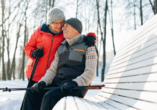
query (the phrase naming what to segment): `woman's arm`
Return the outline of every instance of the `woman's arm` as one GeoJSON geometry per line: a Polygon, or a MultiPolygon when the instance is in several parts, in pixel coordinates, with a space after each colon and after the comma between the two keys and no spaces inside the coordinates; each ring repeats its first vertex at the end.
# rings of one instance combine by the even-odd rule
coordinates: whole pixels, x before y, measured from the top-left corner
{"type": "Polygon", "coordinates": [[[36,59],[32,57],[32,53],[36,48],[37,50],[36,46],[37,42],[37,38],[39,34],[40,28],[39,28],[36,30],[35,31],[31,36],[31,37],[28,42],[27,41],[25,48],[24,46],[24,50],[27,56],[32,59],[36,59]]]}

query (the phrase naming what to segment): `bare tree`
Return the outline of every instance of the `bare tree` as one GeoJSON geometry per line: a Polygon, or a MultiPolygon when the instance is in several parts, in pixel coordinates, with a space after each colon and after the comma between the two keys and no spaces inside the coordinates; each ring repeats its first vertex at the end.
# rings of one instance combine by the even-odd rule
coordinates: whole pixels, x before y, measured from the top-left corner
{"type": "MultiPolygon", "coordinates": [[[[99,6],[100,8],[99,4],[99,0],[96,0],[97,14],[97,37],[98,35],[99,30],[101,34],[101,40],[103,36],[103,33],[101,29],[100,15],[99,10],[99,6]]],[[[98,77],[98,73],[99,63],[99,58],[98,56],[97,67],[97,75],[98,77]]],[[[99,45],[98,41],[98,37],[97,40],[97,47],[99,46],[98,43],[99,45]]]]}
{"type": "Polygon", "coordinates": [[[142,0],[140,0],[140,15],[141,21],[141,25],[143,25],[143,11],[142,0]]]}
{"type": "Polygon", "coordinates": [[[136,31],[136,9],[135,0],[134,0],[133,4],[134,3],[133,7],[134,5],[134,28],[136,31]]]}
{"type": "Polygon", "coordinates": [[[53,0],[52,3],[52,7],[51,7],[52,9],[55,5],[55,0],[53,0]]]}
{"type": "Polygon", "coordinates": [[[78,1],[80,0],[77,0],[76,12],[76,19],[78,15],[78,1]]]}
{"type": "Polygon", "coordinates": [[[107,22],[107,16],[108,4],[108,0],[106,0],[105,4],[104,15],[104,33],[103,46],[103,64],[101,76],[101,81],[104,81],[104,77],[106,64],[106,36],[107,22]]]}
{"type": "Polygon", "coordinates": [[[155,9],[153,10],[155,10],[155,14],[157,14],[157,0],[154,0],[154,5],[155,9]]]}
{"type": "MultiPolygon", "coordinates": [[[[30,0],[26,0],[25,2],[25,6],[24,17],[25,17],[24,24],[24,38],[23,47],[25,47],[26,40],[27,34],[27,30],[26,32],[27,28],[27,18],[28,20],[27,14],[28,6],[30,2],[30,0]]],[[[21,77],[24,81],[24,75],[25,61],[25,53],[23,49],[23,58],[22,56],[23,60],[22,62],[24,63],[22,63],[21,72],[21,77]]]]}
{"type": "Polygon", "coordinates": [[[10,54],[9,48],[10,46],[9,31],[10,25],[11,25],[9,20],[11,13],[11,1],[9,0],[9,6],[8,17],[9,15],[8,22],[8,27],[7,34],[9,35],[6,36],[7,42],[7,52],[8,56],[7,69],[8,79],[10,80],[11,79],[11,75],[9,74],[10,66],[10,56],[9,58],[10,54]]]}
{"type": "Polygon", "coordinates": [[[113,16],[112,9],[113,11],[112,4],[113,3],[112,0],[111,1],[111,29],[112,39],[113,47],[114,55],[116,55],[115,45],[114,40],[114,36],[113,23],[113,16]]]}
{"type": "Polygon", "coordinates": [[[1,0],[2,12],[2,80],[6,80],[6,76],[5,67],[4,57],[5,45],[5,34],[4,31],[5,33],[4,27],[4,23],[3,23],[5,16],[4,12],[5,8],[5,1],[3,0],[1,0]]]}
{"type": "Polygon", "coordinates": [[[12,61],[12,65],[10,71],[10,75],[13,71],[13,77],[15,80],[15,74],[14,73],[16,72],[14,71],[16,67],[15,66],[15,59],[16,61],[15,57],[17,49],[17,47],[20,35],[20,32],[22,24],[19,24],[17,31],[16,43],[14,52],[12,61]]]}
{"type": "MultiPolygon", "coordinates": [[[[155,14],[155,8],[151,0],[149,0],[149,2],[152,8],[153,13],[155,14]]],[[[154,1],[155,1],[156,0],[154,0],[154,1]]]]}

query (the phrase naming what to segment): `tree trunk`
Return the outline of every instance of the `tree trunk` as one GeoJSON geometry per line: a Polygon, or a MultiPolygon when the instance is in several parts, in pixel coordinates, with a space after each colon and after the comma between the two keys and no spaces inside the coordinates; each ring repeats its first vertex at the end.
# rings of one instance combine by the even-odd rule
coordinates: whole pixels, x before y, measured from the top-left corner
{"type": "MultiPolygon", "coordinates": [[[[97,14],[97,21],[98,25],[97,30],[97,36],[98,34],[98,28],[99,28],[101,36],[100,45],[100,50],[101,48],[101,41],[103,38],[103,33],[101,29],[100,15],[99,10],[99,0],[96,0],[97,14]]],[[[99,63],[99,59],[98,57],[97,66],[97,77],[98,75],[99,63]]],[[[99,46],[98,43],[98,38],[97,41],[97,48],[99,46]]],[[[98,52],[99,52],[99,51],[98,50],[98,52]]]]}
{"type": "Polygon", "coordinates": [[[96,0],[97,10],[98,23],[101,35],[101,39],[103,39],[103,33],[101,29],[100,17],[99,10],[99,0],[96,0]]]}
{"type": "Polygon", "coordinates": [[[152,10],[155,16],[155,8],[152,3],[151,0],[149,0],[150,4],[152,8],[152,10]]]}
{"type": "Polygon", "coordinates": [[[12,75],[14,79],[15,77],[15,73],[14,75],[15,71],[14,71],[16,67],[15,64],[15,57],[18,43],[20,35],[20,30],[22,25],[20,24],[19,23],[19,27],[17,31],[16,43],[14,52],[13,57],[12,64],[9,74],[14,74],[12,75]]]}
{"type": "MultiPolygon", "coordinates": [[[[7,38],[7,51],[8,57],[7,68],[8,80],[11,80],[11,74],[9,73],[10,69],[10,53],[9,49],[10,45],[10,40],[11,39],[7,38]]],[[[9,31],[8,33],[8,38],[9,36],[9,31]]]]}
{"type": "MultiPolygon", "coordinates": [[[[25,47],[26,39],[26,35],[27,37],[26,33],[27,29],[26,23],[27,25],[27,13],[26,15],[28,7],[30,1],[26,2],[28,3],[25,2],[25,4],[27,4],[25,7],[24,18],[25,16],[24,25],[24,37],[23,48],[25,47]]],[[[23,55],[22,59],[23,58],[22,62],[21,73],[21,79],[25,80],[24,79],[24,75],[25,61],[25,53],[23,49],[23,53],[22,57],[23,55]]],[[[46,8],[47,8],[47,7],[46,6],[46,8]]]]}
{"type": "Polygon", "coordinates": [[[8,57],[7,68],[8,80],[11,80],[11,74],[9,73],[10,69],[10,47],[9,49],[10,45],[10,39],[9,37],[10,33],[9,35],[10,29],[9,31],[10,27],[10,24],[11,26],[10,22],[9,18],[10,20],[11,10],[10,11],[11,6],[10,3],[11,5],[11,1],[9,0],[9,7],[8,18],[9,16],[8,21],[8,29],[7,33],[8,31],[7,44],[7,51],[8,57]]]}
{"type": "Polygon", "coordinates": [[[77,1],[76,12],[76,17],[77,19],[78,11],[78,0],[77,1]]]}
{"type": "MultiPolygon", "coordinates": [[[[98,73],[100,72],[98,70],[99,70],[99,56],[98,56],[98,58],[97,58],[97,72],[96,72],[96,76],[100,75],[98,73]]],[[[97,38],[96,40],[97,40],[97,48],[98,48],[98,37],[97,38]]],[[[98,25],[97,25],[97,36],[98,36],[98,25]]],[[[99,53],[99,52],[98,53],[99,53]]],[[[99,54],[98,54],[99,55],[99,54]]]]}
{"type": "Polygon", "coordinates": [[[134,28],[136,31],[136,11],[135,0],[134,1],[134,28]]]}
{"type": "Polygon", "coordinates": [[[142,0],[140,0],[140,15],[141,21],[141,25],[143,25],[143,11],[142,4],[142,0]]]}
{"type": "MultiPolygon", "coordinates": [[[[22,64],[21,73],[21,77],[24,81],[24,75],[25,61],[25,53],[23,49],[23,57],[22,64]]],[[[23,47],[25,47],[26,39],[26,24],[27,20],[26,15],[26,9],[25,12],[25,20],[24,24],[25,22],[24,29],[24,38],[23,47]]]]}
{"type": "Polygon", "coordinates": [[[51,0],[49,0],[49,11],[51,8],[51,0]]]}
{"type": "Polygon", "coordinates": [[[2,12],[2,80],[6,80],[5,67],[4,56],[4,52],[5,50],[4,51],[5,45],[5,41],[4,28],[4,22],[3,24],[4,16],[5,2],[4,0],[1,0],[2,12]]]}
{"type": "Polygon", "coordinates": [[[53,8],[55,4],[55,0],[53,0],[52,4],[52,8],[53,8]]]}
{"type": "Polygon", "coordinates": [[[104,81],[105,78],[104,78],[106,63],[106,31],[107,27],[106,29],[107,23],[107,16],[108,4],[108,0],[106,0],[105,7],[104,13],[105,11],[104,16],[104,33],[103,46],[103,64],[101,77],[101,81],[104,81]]]}
{"type": "Polygon", "coordinates": [[[155,14],[157,14],[157,0],[154,0],[154,4],[155,10],[155,14]]]}
{"type": "Polygon", "coordinates": [[[114,40],[114,36],[113,23],[113,19],[112,6],[112,2],[113,4],[112,0],[111,1],[111,22],[112,24],[111,29],[112,39],[113,47],[114,55],[116,55],[115,45],[114,40]]]}

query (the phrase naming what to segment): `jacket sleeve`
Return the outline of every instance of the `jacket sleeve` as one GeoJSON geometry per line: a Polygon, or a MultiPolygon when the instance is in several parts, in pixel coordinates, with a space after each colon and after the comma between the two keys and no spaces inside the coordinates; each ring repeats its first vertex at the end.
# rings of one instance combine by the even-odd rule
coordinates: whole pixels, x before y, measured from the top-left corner
{"type": "Polygon", "coordinates": [[[40,28],[36,29],[35,31],[31,36],[31,37],[27,43],[26,41],[26,47],[25,45],[24,50],[27,56],[32,59],[36,59],[32,57],[32,52],[36,49],[37,39],[37,38],[39,34],[40,28]]]}
{"type": "Polygon", "coordinates": [[[79,86],[86,86],[90,84],[95,77],[96,75],[97,61],[97,56],[98,58],[96,51],[95,46],[91,46],[93,47],[89,47],[87,48],[86,57],[85,69],[83,73],[81,75],[74,79],[72,80],[75,81],[78,85],[79,86]]]}
{"type": "Polygon", "coordinates": [[[39,82],[44,81],[46,84],[47,85],[51,84],[56,75],[58,66],[59,58],[58,52],[56,52],[55,57],[52,63],[51,64],[49,69],[47,69],[46,73],[41,79],[39,82]]]}
{"type": "Polygon", "coordinates": [[[90,33],[87,33],[86,37],[88,37],[88,35],[93,35],[95,39],[95,45],[97,41],[96,38],[97,40],[96,35],[96,34],[92,32],[88,32],[90,33]]]}

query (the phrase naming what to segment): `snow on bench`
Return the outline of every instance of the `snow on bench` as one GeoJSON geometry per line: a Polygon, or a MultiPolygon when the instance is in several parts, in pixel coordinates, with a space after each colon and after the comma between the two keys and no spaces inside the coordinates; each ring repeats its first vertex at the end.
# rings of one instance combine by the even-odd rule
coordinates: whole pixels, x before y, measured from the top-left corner
{"type": "Polygon", "coordinates": [[[135,32],[122,46],[117,53],[105,78],[104,83],[106,86],[101,90],[100,90],[98,94],[91,99],[83,99],[76,97],[69,96],[63,98],[57,103],[53,109],[54,110],[157,110],[157,15],[156,15],[146,23],[137,30],[135,32]]]}

